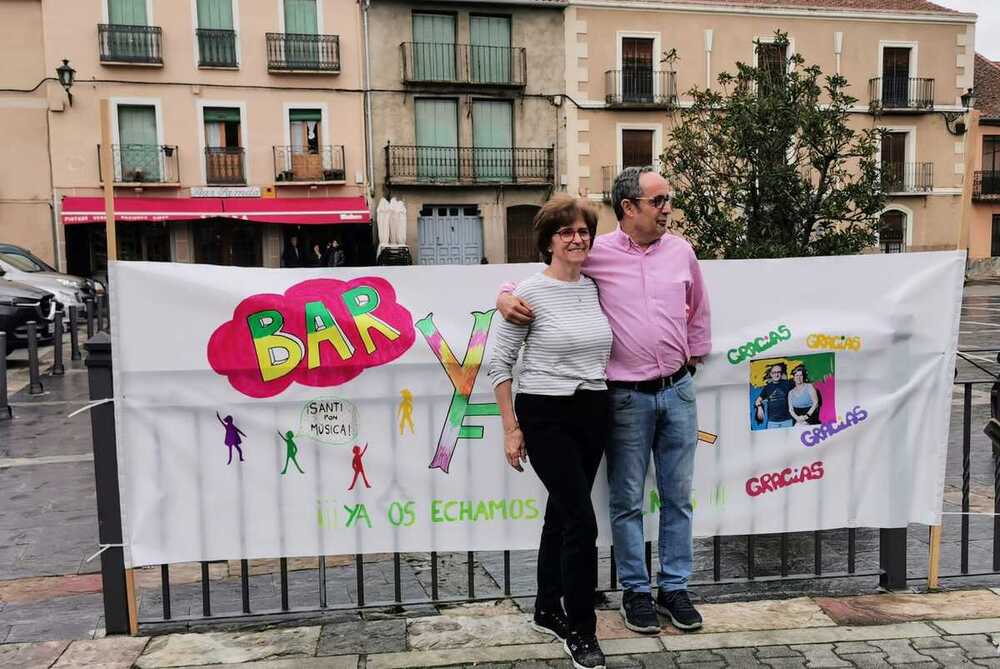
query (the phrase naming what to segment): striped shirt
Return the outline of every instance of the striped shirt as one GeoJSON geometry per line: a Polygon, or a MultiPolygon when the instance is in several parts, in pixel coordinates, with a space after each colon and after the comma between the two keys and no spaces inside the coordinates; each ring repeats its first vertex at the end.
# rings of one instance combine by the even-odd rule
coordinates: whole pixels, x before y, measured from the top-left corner
{"type": "Polygon", "coordinates": [[[571,396],[577,389],[606,390],[605,375],[612,344],[611,328],[601,308],[596,283],[583,275],[577,282],[564,282],[539,273],[520,283],[513,293],[533,306],[534,319],[530,325],[519,326],[500,319],[496,331],[496,340],[488,370],[493,386],[512,379],[512,369],[521,351],[521,362],[516,389],[521,393],[556,396],[571,396]]]}

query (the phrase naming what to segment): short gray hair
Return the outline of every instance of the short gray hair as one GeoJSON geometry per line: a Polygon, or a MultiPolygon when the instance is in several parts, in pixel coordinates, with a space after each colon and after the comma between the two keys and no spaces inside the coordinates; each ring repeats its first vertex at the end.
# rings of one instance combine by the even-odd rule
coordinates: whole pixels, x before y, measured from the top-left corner
{"type": "Polygon", "coordinates": [[[612,191],[612,202],[615,214],[620,222],[625,215],[622,207],[622,201],[628,199],[634,200],[643,197],[643,191],[640,185],[640,179],[642,174],[656,171],[652,166],[644,166],[640,167],[627,167],[615,178],[612,191]]]}

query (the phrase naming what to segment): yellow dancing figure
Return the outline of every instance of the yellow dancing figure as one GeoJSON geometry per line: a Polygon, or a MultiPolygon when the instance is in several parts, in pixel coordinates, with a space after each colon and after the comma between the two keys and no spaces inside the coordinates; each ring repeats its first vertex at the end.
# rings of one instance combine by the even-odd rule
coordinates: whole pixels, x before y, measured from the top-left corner
{"type": "Polygon", "coordinates": [[[404,425],[408,425],[411,434],[414,434],[414,425],[412,417],[413,407],[413,397],[410,390],[404,388],[399,392],[402,398],[397,413],[399,417],[399,434],[402,436],[404,432],[404,425]]]}

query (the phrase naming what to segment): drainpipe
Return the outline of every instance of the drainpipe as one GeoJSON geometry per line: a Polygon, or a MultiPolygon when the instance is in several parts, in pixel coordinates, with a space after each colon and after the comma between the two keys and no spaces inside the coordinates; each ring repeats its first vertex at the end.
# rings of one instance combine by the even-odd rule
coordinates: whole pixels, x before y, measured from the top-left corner
{"type": "Polygon", "coordinates": [[[365,125],[366,163],[369,197],[374,199],[375,189],[373,146],[371,83],[371,64],[369,38],[368,12],[372,0],[359,0],[362,6],[364,58],[363,85],[364,91],[365,125]]]}

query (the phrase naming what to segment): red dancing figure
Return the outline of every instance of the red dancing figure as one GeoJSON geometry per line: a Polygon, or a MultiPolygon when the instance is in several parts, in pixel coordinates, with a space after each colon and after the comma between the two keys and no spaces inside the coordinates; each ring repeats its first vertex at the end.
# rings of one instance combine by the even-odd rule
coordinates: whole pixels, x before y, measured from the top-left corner
{"type": "Polygon", "coordinates": [[[231,465],[234,446],[238,452],[240,462],[244,461],[242,449],[239,447],[242,442],[241,437],[247,437],[234,423],[232,415],[227,415],[224,420],[217,411],[217,418],[226,430],[225,440],[225,444],[228,448],[229,454],[227,465],[231,465]]]}
{"type": "Polygon", "coordinates": [[[353,453],[352,466],[354,473],[353,479],[348,491],[354,490],[359,474],[361,476],[366,488],[372,488],[365,474],[362,459],[363,455],[367,450],[368,445],[367,443],[363,449],[356,445],[352,449],[353,453]]]}

